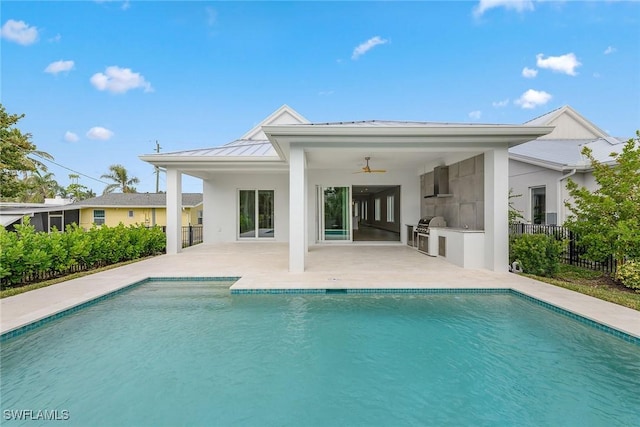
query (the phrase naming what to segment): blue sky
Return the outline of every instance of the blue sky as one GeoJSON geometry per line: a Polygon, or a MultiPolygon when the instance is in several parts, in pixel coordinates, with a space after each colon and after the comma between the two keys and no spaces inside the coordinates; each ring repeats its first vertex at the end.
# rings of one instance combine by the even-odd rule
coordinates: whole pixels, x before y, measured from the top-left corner
{"type": "MultiPolygon", "coordinates": [[[[585,1],[485,0],[469,2],[309,2],[19,1],[4,0],[0,5],[1,45],[1,102],[9,112],[27,115],[18,125],[23,132],[30,132],[38,148],[55,156],[55,162],[84,174],[79,181],[100,194],[105,185],[87,177],[99,178],[111,164],[120,163],[141,180],[137,191],[155,191],[153,168],[137,157],[153,151],[157,139],[165,152],[216,146],[235,140],[283,104],[288,104],[312,122],[371,119],[500,123],[521,123],[567,103],[611,135],[630,138],[640,126],[640,3],[636,1],[585,1]]],[[[60,184],[68,185],[68,170],[49,164],[60,184]]],[[[183,191],[202,191],[199,180],[184,179],[183,191]]]]}

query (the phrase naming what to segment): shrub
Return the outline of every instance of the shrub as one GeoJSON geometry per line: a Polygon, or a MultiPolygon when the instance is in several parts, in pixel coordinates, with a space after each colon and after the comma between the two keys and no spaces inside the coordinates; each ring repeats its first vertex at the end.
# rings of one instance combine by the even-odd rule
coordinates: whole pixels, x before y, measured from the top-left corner
{"type": "Polygon", "coordinates": [[[10,232],[0,225],[0,284],[10,286],[67,274],[75,271],[86,270],[119,262],[157,254],[165,250],[165,235],[160,227],[147,228],[143,226],[125,226],[121,224],[115,227],[93,227],[86,232],[74,224],[68,227],[64,233],[36,232],[34,227],[30,225],[27,217],[23,225],[16,226],[16,232],[10,232]]]}
{"type": "Polygon", "coordinates": [[[628,261],[624,263],[619,265],[616,272],[616,279],[620,281],[623,285],[629,288],[634,289],[638,292],[640,292],[640,260],[638,261],[628,261]]]}
{"type": "Polygon", "coordinates": [[[543,234],[525,234],[514,238],[510,241],[510,263],[517,261],[520,265],[525,273],[541,276],[551,277],[557,273],[559,268],[561,250],[562,252],[563,243],[550,236],[543,234]]]}

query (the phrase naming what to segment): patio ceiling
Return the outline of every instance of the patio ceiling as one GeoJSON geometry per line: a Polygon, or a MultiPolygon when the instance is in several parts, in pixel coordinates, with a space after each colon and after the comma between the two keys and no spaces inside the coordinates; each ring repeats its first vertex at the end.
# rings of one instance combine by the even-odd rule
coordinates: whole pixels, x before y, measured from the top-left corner
{"type": "Polygon", "coordinates": [[[467,157],[481,153],[468,151],[454,153],[439,151],[395,150],[391,149],[383,150],[379,149],[346,148],[342,149],[308,149],[307,154],[307,169],[333,169],[346,170],[356,172],[366,165],[365,157],[370,157],[369,165],[372,169],[399,170],[421,170],[428,164],[441,164],[450,163],[460,156],[467,157]]]}

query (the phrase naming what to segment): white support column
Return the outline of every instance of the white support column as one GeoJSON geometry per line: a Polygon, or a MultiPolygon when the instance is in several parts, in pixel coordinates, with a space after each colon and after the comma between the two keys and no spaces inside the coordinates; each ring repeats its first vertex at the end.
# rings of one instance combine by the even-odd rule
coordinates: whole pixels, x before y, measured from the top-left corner
{"type": "Polygon", "coordinates": [[[509,190],[508,177],[508,150],[506,147],[484,152],[484,192],[485,196],[484,207],[485,235],[485,268],[499,272],[508,272],[508,194],[509,190]]]}
{"type": "Polygon", "coordinates": [[[176,254],[182,251],[182,223],[181,219],[182,203],[182,185],[181,181],[182,175],[179,170],[171,168],[166,168],[166,175],[167,188],[166,199],[166,228],[167,246],[166,248],[167,254],[176,254]]]}
{"type": "Polygon", "coordinates": [[[289,218],[289,272],[304,272],[305,267],[306,249],[307,241],[306,236],[307,232],[306,227],[306,215],[307,211],[306,206],[306,164],[305,153],[303,149],[299,147],[292,146],[290,149],[289,192],[289,207],[290,211],[289,218]]]}

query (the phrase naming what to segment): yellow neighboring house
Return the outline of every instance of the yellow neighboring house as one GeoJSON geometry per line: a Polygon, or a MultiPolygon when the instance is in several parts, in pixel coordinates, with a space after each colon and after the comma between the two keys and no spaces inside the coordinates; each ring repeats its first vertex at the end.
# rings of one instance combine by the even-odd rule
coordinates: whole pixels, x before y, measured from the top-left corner
{"type": "MultiPolygon", "coordinates": [[[[74,203],[80,209],[79,220],[81,228],[90,229],[94,224],[99,225],[116,226],[120,223],[127,225],[143,224],[149,226],[166,226],[166,194],[162,193],[112,193],[74,203]]],[[[197,225],[202,225],[203,193],[182,193],[182,226],[197,225]]]]}

